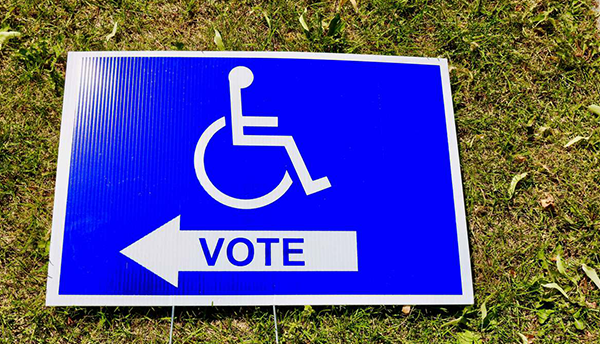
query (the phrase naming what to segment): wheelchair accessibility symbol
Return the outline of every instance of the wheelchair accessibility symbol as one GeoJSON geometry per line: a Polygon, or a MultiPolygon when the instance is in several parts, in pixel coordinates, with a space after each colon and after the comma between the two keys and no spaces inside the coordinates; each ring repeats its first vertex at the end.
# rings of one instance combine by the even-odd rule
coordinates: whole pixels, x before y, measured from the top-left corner
{"type": "MultiPolygon", "coordinates": [[[[329,180],[326,176],[316,180],[312,179],[304,161],[292,136],[244,135],[244,127],[278,127],[278,117],[242,116],[241,89],[249,87],[252,83],[254,77],[251,70],[241,65],[232,69],[229,74],[232,137],[234,146],[251,146],[284,147],[292,163],[306,194],[309,195],[331,187],[329,180]]],[[[220,191],[210,180],[205,169],[205,153],[209,142],[218,131],[224,128],[226,124],[225,117],[221,117],[210,125],[201,136],[196,146],[194,157],[195,172],[200,183],[207,193],[218,202],[229,207],[240,209],[254,209],[263,207],[276,201],[285,194],[293,182],[287,170],[278,185],[270,192],[260,197],[249,199],[241,199],[230,196],[220,191]]]]}

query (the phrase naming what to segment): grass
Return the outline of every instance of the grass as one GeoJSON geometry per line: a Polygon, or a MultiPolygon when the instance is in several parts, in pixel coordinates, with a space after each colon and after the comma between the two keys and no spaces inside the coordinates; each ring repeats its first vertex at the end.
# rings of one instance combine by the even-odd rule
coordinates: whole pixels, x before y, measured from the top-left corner
{"type": "MultiPolygon", "coordinates": [[[[358,14],[349,1],[98,1],[42,1],[8,0],[0,2],[0,28],[23,33],[4,43],[0,51],[0,343],[96,343],[167,342],[170,308],[114,308],[44,307],[44,299],[53,193],[67,50],[216,50],[215,29],[219,30],[226,50],[313,51],[440,57],[449,58],[467,208],[476,302],[473,307],[415,307],[406,315],[399,307],[279,307],[280,333],[284,343],[472,343],[600,343],[600,291],[580,268],[584,263],[600,271],[600,117],[586,109],[589,104],[600,104],[600,42],[592,0],[484,0],[468,1],[386,0],[358,1],[358,14]],[[508,197],[512,177],[527,172],[527,176],[516,185],[514,196],[508,197]],[[564,145],[577,135],[590,137],[566,149],[564,145]],[[539,202],[551,195],[555,205],[544,208],[539,202]],[[548,286],[552,282],[563,288],[568,298],[548,286]],[[308,32],[298,20],[303,14],[308,32]],[[107,39],[116,22],[116,35],[107,39]]],[[[269,307],[177,308],[174,342],[243,343],[273,342],[272,320],[269,307]]],[[[422,128],[422,140],[427,140],[427,128],[422,128]]]]}

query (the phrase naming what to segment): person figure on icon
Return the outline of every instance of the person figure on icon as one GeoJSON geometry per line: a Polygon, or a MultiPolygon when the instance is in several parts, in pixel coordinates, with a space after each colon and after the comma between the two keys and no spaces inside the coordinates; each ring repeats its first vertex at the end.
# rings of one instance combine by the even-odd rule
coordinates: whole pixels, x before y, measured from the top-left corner
{"type": "Polygon", "coordinates": [[[316,180],[312,179],[304,161],[292,136],[250,135],[244,134],[244,127],[278,127],[278,117],[271,116],[269,117],[244,116],[242,112],[241,89],[249,87],[252,83],[254,77],[252,71],[248,68],[243,66],[239,66],[232,69],[229,74],[231,111],[231,125],[232,129],[233,145],[238,146],[280,146],[285,148],[295,169],[306,194],[309,195],[331,187],[331,184],[326,176],[316,180]]]}

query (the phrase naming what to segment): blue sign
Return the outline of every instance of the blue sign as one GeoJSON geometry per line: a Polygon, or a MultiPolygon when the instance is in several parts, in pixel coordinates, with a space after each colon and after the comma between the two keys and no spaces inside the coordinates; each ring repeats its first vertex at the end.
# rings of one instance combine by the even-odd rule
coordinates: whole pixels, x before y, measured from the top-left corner
{"type": "Polygon", "coordinates": [[[337,304],[470,304],[473,297],[465,214],[447,61],[440,59],[355,55],[293,53],[96,52],[69,53],[59,155],[47,295],[47,305],[268,305],[337,304]]]}

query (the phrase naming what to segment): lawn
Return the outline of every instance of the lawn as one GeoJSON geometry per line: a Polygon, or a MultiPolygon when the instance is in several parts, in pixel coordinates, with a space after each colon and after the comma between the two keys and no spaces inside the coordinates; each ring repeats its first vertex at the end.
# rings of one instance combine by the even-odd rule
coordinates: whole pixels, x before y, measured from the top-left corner
{"type": "MultiPolygon", "coordinates": [[[[3,0],[0,4],[0,31],[14,31],[22,34],[3,41],[0,50],[0,343],[143,343],[168,341],[170,308],[59,307],[50,309],[44,305],[54,187],[67,52],[101,50],[174,50],[299,51],[442,57],[449,60],[466,202],[475,289],[475,305],[467,307],[320,307],[278,307],[280,339],[286,343],[600,343],[600,289],[583,269],[584,265],[600,273],[600,111],[589,111],[588,106],[600,103],[600,37],[592,0],[500,0],[448,1],[406,0],[340,1],[157,1],[153,0],[69,1],[3,0]]],[[[175,343],[274,343],[271,307],[177,307],[174,334],[175,343]]],[[[428,127],[422,127],[422,141],[428,140],[428,127]]],[[[436,200],[431,198],[431,213],[435,216],[436,200]]]]}

